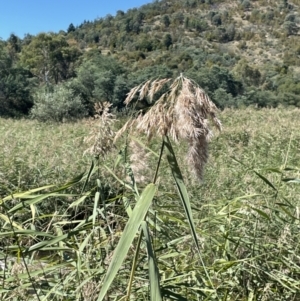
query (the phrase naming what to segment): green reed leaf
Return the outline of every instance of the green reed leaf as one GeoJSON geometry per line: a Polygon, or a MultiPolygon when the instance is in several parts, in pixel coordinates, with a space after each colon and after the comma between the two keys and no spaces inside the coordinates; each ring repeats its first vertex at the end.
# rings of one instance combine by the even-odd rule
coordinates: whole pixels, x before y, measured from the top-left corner
{"type": "Polygon", "coordinates": [[[162,300],[162,298],[160,286],[160,281],[159,270],[157,265],[157,261],[155,255],[152,245],[151,239],[148,226],[146,222],[144,220],[141,225],[146,241],[146,245],[148,257],[149,278],[150,284],[150,300],[153,301],[158,301],[162,300]]]}
{"type": "Polygon", "coordinates": [[[98,300],[99,301],[103,300],[109,288],[124,260],[132,243],[141,224],[144,219],[151,204],[153,199],[156,192],[156,186],[153,184],[149,184],[144,190],[140,196],[126,225],[122,235],[117,246],[115,250],[109,267],[106,275],[103,281],[101,290],[99,295],[98,300]]]}

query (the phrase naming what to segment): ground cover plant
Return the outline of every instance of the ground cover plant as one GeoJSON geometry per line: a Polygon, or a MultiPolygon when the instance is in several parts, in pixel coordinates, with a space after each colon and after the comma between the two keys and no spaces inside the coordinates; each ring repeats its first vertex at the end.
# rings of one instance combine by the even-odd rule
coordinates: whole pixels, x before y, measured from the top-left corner
{"type": "MultiPolygon", "coordinates": [[[[103,284],[117,247],[140,201],[150,207],[145,222],[143,214],[138,218],[143,235],[136,231],[116,275],[111,281],[103,300],[148,300],[153,297],[171,300],[299,300],[299,166],[300,158],[299,109],[260,109],[252,108],[236,110],[227,109],[219,114],[223,127],[222,133],[215,131],[209,147],[210,156],[206,165],[201,182],[192,175],[184,160],[188,147],[188,141],[172,145],[187,188],[187,194],[190,201],[195,232],[201,254],[202,264],[190,228],[190,223],[183,210],[166,153],[162,157],[156,179],[156,189],[151,183],[155,177],[157,164],[161,148],[161,139],[155,138],[148,143],[145,137],[131,133],[118,140],[116,148],[104,153],[99,152],[104,148],[94,148],[98,154],[96,158],[84,151],[93,146],[90,137],[104,115],[99,107],[99,118],[72,123],[56,124],[46,124],[31,120],[0,119],[1,142],[0,164],[1,226],[1,286],[0,295],[2,300],[100,300],[103,284]]],[[[110,122],[111,131],[117,131],[126,121],[110,122]]]]}

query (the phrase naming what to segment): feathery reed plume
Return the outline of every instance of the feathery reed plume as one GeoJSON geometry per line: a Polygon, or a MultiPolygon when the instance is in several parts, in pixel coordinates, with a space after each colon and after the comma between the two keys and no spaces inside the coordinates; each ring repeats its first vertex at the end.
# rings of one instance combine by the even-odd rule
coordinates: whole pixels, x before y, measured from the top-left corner
{"type": "Polygon", "coordinates": [[[189,149],[187,159],[189,165],[194,172],[197,178],[202,179],[202,175],[204,166],[208,159],[208,143],[213,134],[210,129],[208,120],[211,119],[214,125],[220,130],[222,128],[220,120],[216,117],[217,108],[206,93],[193,81],[181,75],[170,84],[171,79],[165,79],[149,81],[132,89],[129,93],[125,102],[128,106],[138,93],[138,101],[146,97],[152,101],[155,94],[168,84],[169,84],[167,92],[163,93],[151,108],[144,115],[140,114],[136,119],[129,120],[116,135],[117,138],[128,129],[132,130],[134,128],[138,131],[146,134],[149,140],[156,134],[163,136],[168,135],[177,143],[181,138],[189,143],[189,149]]]}
{"type": "Polygon", "coordinates": [[[145,151],[145,150],[140,144],[133,140],[131,140],[129,144],[129,146],[131,153],[130,158],[131,168],[133,172],[136,184],[137,183],[142,183],[146,181],[146,180],[150,180],[150,175],[151,171],[149,167],[148,161],[150,153],[145,151]]]}
{"type": "Polygon", "coordinates": [[[94,107],[96,113],[94,118],[99,120],[97,127],[92,126],[92,128],[89,136],[84,139],[85,143],[89,143],[93,142],[92,146],[83,153],[89,153],[95,156],[105,156],[113,147],[113,141],[115,136],[115,132],[113,129],[113,125],[116,121],[115,116],[111,113],[109,111],[112,104],[108,102],[101,103],[95,103],[94,107]]]}

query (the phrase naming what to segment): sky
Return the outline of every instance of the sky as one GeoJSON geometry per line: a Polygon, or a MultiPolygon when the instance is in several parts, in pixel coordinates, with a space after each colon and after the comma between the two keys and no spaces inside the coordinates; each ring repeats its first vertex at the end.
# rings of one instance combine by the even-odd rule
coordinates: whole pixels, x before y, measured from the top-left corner
{"type": "Polygon", "coordinates": [[[41,32],[58,32],[61,30],[67,30],[68,26],[72,23],[76,26],[81,24],[84,20],[88,21],[92,21],[100,17],[104,17],[108,14],[114,15],[119,10],[127,11],[128,9],[142,6],[144,4],[151,3],[153,0],[0,0],[0,38],[5,40],[13,33],[22,39],[25,34],[35,35],[41,32]]]}

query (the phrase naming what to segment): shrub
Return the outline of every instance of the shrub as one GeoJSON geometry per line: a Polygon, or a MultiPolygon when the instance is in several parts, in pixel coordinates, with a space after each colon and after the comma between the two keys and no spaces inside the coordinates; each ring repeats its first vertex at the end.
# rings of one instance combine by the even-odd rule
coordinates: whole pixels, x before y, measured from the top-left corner
{"type": "Polygon", "coordinates": [[[251,4],[249,0],[246,0],[242,1],[241,5],[244,10],[249,10],[251,8],[251,4]]]}
{"type": "Polygon", "coordinates": [[[49,90],[49,88],[42,91],[38,91],[34,97],[34,103],[33,107],[31,111],[31,116],[41,121],[51,121],[60,122],[82,118],[87,115],[87,110],[83,104],[80,95],[74,96],[73,90],[67,85],[60,85],[54,87],[52,91],[49,90]]]}
{"type": "Polygon", "coordinates": [[[211,21],[213,25],[214,25],[218,26],[222,24],[222,20],[220,15],[218,14],[217,14],[213,16],[211,21]]]}

